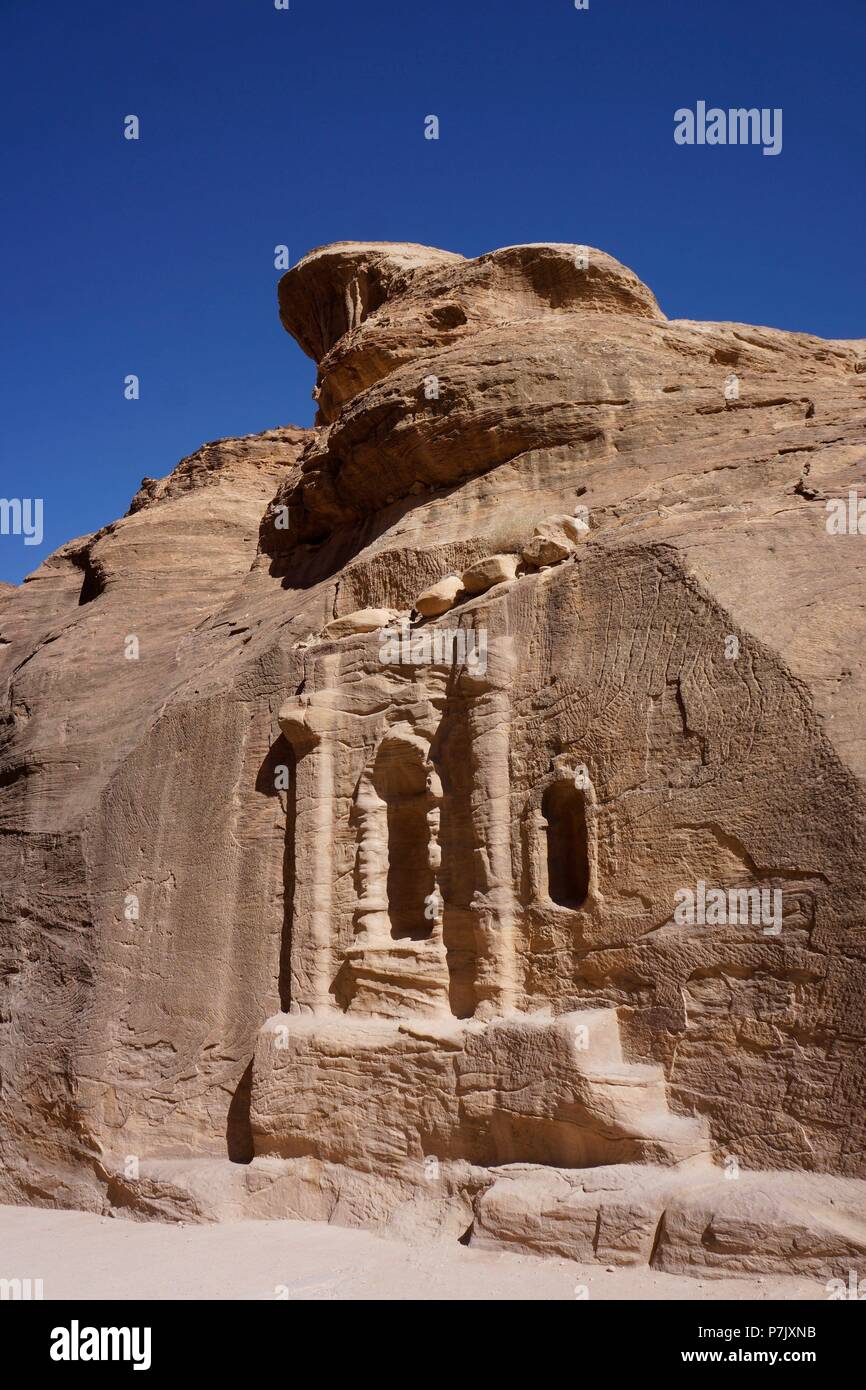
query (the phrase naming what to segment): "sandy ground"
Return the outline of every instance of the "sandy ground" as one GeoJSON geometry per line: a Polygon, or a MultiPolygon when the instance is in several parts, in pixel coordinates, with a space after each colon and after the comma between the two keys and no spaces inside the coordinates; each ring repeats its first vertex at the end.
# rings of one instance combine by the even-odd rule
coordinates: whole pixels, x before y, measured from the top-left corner
{"type": "Polygon", "coordinates": [[[414,1247],[362,1231],[314,1223],[283,1221],[248,1221],[215,1225],[183,1226],[105,1218],[86,1213],[0,1206],[0,1278],[42,1278],[45,1299],[223,1299],[246,1300],[570,1300],[586,1297],[596,1300],[792,1300],[827,1299],[824,1287],[800,1278],[696,1279],[655,1273],[643,1267],[614,1269],[448,1245],[414,1247]]]}

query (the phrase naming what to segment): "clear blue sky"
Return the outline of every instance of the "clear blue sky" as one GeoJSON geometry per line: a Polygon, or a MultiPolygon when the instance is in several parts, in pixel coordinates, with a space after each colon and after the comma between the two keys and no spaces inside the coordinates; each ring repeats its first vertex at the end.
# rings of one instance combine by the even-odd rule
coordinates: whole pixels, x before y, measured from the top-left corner
{"type": "Polygon", "coordinates": [[[57,545],[122,515],[143,475],[161,476],[206,440],[311,420],[314,368],[278,325],[273,247],[286,242],[294,261],[313,246],[339,239],[415,240],[473,255],[510,243],[551,240],[599,245],[629,265],[651,286],[669,316],[740,320],[840,337],[866,337],[866,0],[592,0],[586,13],[565,0],[298,0],[282,12],[269,0],[0,0],[4,294],[0,495],[45,498],[45,544],[0,535],[0,579],[18,581],[57,545]],[[784,148],[777,158],[753,148],[678,147],[673,141],[674,110],[702,99],[711,105],[784,108],[784,148]],[[134,112],[142,123],[138,143],[123,139],[123,117],[134,112]],[[140,401],[123,400],[125,374],[141,377],[140,401]],[[427,114],[441,118],[440,141],[422,138],[427,114]]]}

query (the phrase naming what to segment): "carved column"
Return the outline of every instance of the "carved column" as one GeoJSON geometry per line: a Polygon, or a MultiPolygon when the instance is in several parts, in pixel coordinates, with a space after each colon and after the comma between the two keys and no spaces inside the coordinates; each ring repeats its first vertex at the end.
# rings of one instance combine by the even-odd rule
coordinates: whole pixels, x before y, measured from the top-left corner
{"type": "Polygon", "coordinates": [[[540,805],[532,805],[527,810],[524,817],[523,827],[525,850],[529,881],[530,901],[534,903],[548,899],[547,841],[546,836],[548,823],[543,814],[540,805]]]}
{"type": "Polygon", "coordinates": [[[512,657],[510,639],[500,638],[491,644],[487,678],[462,679],[463,686],[478,696],[471,715],[474,752],[473,801],[472,812],[480,845],[478,885],[473,903],[479,951],[476,982],[477,1017],[486,1018],[502,1014],[515,1006],[518,982],[516,951],[516,914],[511,845],[511,792],[510,769],[511,678],[512,657]]]}
{"type": "Polygon", "coordinates": [[[425,903],[425,915],[431,923],[433,936],[438,940],[442,939],[444,906],[440,883],[440,875],[442,856],[441,846],[439,839],[443,791],[440,778],[434,769],[428,774],[426,791],[430,803],[426,818],[428,829],[428,861],[433,877],[433,888],[425,903]]]}
{"type": "Polygon", "coordinates": [[[360,945],[388,940],[389,929],[387,885],[388,852],[387,805],[374,788],[369,777],[366,773],[360,784],[354,808],[354,816],[358,832],[358,846],[357,867],[359,887],[359,896],[354,913],[355,933],[360,945]]]}
{"type": "Polygon", "coordinates": [[[335,788],[332,728],[333,714],[326,708],[317,708],[302,697],[286,702],[279,714],[281,730],[296,752],[296,814],[293,934],[291,957],[292,1012],[322,1012],[334,1008],[331,986],[334,974],[332,935],[332,907],[335,788]]]}

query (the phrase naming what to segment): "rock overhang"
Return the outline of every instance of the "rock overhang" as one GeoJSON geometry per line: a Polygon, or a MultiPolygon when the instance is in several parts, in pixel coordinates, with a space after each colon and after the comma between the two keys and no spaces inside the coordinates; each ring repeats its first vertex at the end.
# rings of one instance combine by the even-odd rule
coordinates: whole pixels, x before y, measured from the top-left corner
{"type": "MultiPolygon", "coordinates": [[[[823,498],[861,479],[862,347],[744,326],[668,322],[627,279],[578,247],[506,247],[471,260],[427,248],[349,243],[311,253],[301,264],[309,321],[298,325],[320,366],[321,427],[304,436],[215,443],[142,498],[133,516],[99,541],[99,556],[133,583],[111,584],[83,609],[65,559],[63,602],[47,603],[46,638],[30,611],[47,577],[4,600],[17,622],[9,748],[52,766],[54,806],[37,778],[9,782],[4,803],[8,881],[20,872],[13,855],[35,855],[34,808],[46,862],[27,861],[32,881],[64,882],[79,853],[56,809],[89,823],[74,911],[94,948],[93,1023],[80,1045],[63,965],[37,976],[55,1035],[68,1038],[78,1124],[121,1152],[221,1152],[224,1097],[237,1115],[258,1027],[274,1008],[279,952],[322,928],[286,990],[290,1004],[325,947],[355,978],[336,987],[351,1005],[440,1004],[452,974],[458,1034],[499,1030],[464,1012],[494,1006],[491,971],[479,956],[479,914],[487,913],[491,956],[500,942],[509,854],[471,898],[454,890],[505,845],[525,868],[514,875],[514,985],[521,1008],[615,1007],[631,1059],[664,1065],[677,1118],[704,1115],[714,1136],[754,1167],[799,1166],[857,1173],[854,1048],[863,1028],[856,959],[862,928],[857,788],[839,759],[854,759],[843,730],[857,726],[857,540],[823,533],[823,498]],[[581,496],[592,512],[591,541],[572,563],[510,579],[441,619],[487,627],[491,669],[478,689],[440,672],[382,668],[369,610],[391,614],[449,576],[519,552],[537,527],[581,496]],[[449,775],[419,797],[417,828],[440,810],[448,941],[444,958],[398,929],[407,905],[395,894],[396,937],[366,946],[353,938],[355,907],[376,927],[388,887],[374,860],[400,787],[385,762],[404,751],[412,788],[425,768],[393,726],[396,717],[422,734],[449,775]],[[534,883],[545,867],[543,781],[579,759],[601,785],[600,896],[579,909],[539,899],[534,883]],[[684,858],[691,876],[779,872],[789,911],[779,940],[663,922],[684,858]],[[263,556],[251,572],[250,523],[273,467],[285,472],[280,502],[304,486],[302,518],[344,533],[356,548],[338,563],[293,531],[281,587],[263,556]],[[144,680],[128,668],[120,700],[117,641],[132,626],[145,638],[144,680]],[[94,708],[108,771],[95,785],[96,755],[72,714],[74,702],[94,708]],[[490,783],[491,750],[472,759],[510,717],[512,759],[490,783]],[[100,703],[97,680],[130,709],[123,749],[100,703]],[[117,884],[141,894],[143,930],[123,927],[117,884]],[[292,771],[283,805],[266,783],[282,759],[292,771]],[[136,564],[160,555],[165,573],[144,590],[136,564]],[[368,754],[371,786],[386,804],[354,796],[368,754]],[[484,806],[502,808],[501,824],[468,832],[484,806]],[[824,698],[837,758],[811,712],[824,698]],[[291,920],[276,920],[293,881],[302,885],[291,920]],[[355,852],[370,881],[366,897],[354,900],[355,852]],[[331,835],[334,868],[311,873],[331,835]],[[722,393],[729,372],[743,378],[738,401],[722,393]],[[53,708],[63,725],[46,731],[37,711],[53,708]],[[215,540],[214,498],[224,495],[223,528],[215,540]]],[[[59,897],[30,893],[11,931],[38,969],[57,922],[59,897]]],[[[277,1113],[298,1087],[278,1085],[263,1062],[251,1092],[278,1149],[295,1122],[277,1113]]],[[[15,1020],[25,1065],[52,1057],[24,1003],[15,1020]]],[[[15,1108],[49,1155],[58,1140],[33,1097],[15,1095],[15,1108]]],[[[505,1131],[496,1113],[496,1143],[541,1134],[540,1164],[553,1154],[543,1112],[505,1131]]],[[[522,1193],[499,1203],[505,1237],[524,1219],[522,1193]]],[[[334,1056],[354,1046],[341,1011],[332,1016],[334,1056]]],[[[406,1133],[406,1106],[398,1096],[385,1118],[390,1132],[406,1133]]],[[[45,1074],[45,1095],[64,1097],[59,1079],[45,1074]]],[[[422,1113],[430,1096],[421,1075],[415,1095],[422,1113]]],[[[502,1036],[509,1060],[519,1039],[502,1036]]]]}
{"type": "MultiPolygon", "coordinates": [[[[534,315],[552,312],[608,312],[665,320],[650,289],[629,268],[597,248],[561,243],[531,243],[500,248],[474,258],[411,243],[343,242],[314,249],[283,275],[278,290],[281,323],[309,356],[321,363],[347,333],[357,329],[386,306],[391,320],[412,319],[414,292],[420,291],[433,300],[458,296],[467,327],[482,327],[515,314],[534,315]]],[[[435,311],[428,323],[445,331],[455,326],[454,315],[435,311]]]]}

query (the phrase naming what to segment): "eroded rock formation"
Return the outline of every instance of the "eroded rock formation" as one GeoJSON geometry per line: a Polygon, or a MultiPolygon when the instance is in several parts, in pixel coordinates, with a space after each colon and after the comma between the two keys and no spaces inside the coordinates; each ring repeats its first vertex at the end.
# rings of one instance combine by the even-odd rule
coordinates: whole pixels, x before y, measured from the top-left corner
{"type": "Polygon", "coordinates": [[[281,321],[318,365],[318,424],[206,445],[161,482],[146,479],[126,518],[60,549],[20,589],[0,592],[0,671],[5,693],[0,769],[2,1198],[205,1218],[242,1213],[312,1215],[587,1258],[655,1261],[661,1268],[846,1270],[863,1257],[864,963],[864,536],[828,531],[826,502],[865,486],[866,341],[838,342],[742,325],[668,321],[645,285],[604,252],[560,245],[513,246],[473,260],[417,246],[343,243],[310,253],[280,283],[281,321]],[[685,921],[677,908],[690,893],[702,908],[685,921]]]}

